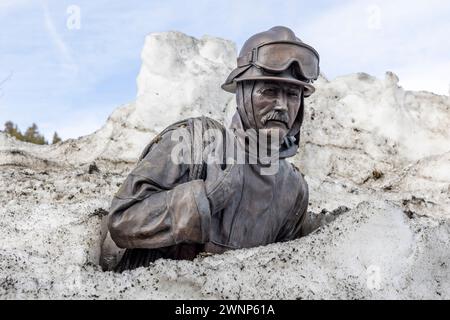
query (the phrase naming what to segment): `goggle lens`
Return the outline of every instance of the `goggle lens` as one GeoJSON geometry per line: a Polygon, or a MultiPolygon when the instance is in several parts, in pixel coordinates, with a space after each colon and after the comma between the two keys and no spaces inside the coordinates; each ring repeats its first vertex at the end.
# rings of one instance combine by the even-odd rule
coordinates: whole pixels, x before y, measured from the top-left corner
{"type": "Polygon", "coordinates": [[[298,44],[278,42],[279,43],[271,43],[262,45],[256,49],[256,57],[254,57],[254,64],[265,69],[276,72],[280,72],[287,69],[293,62],[297,63],[301,73],[306,79],[310,80],[317,79],[319,75],[319,57],[310,48],[299,45],[298,44]]]}

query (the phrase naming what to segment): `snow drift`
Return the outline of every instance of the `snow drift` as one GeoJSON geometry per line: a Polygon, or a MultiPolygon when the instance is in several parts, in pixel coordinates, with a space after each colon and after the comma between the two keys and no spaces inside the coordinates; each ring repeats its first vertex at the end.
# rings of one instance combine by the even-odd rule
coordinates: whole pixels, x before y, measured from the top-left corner
{"type": "Polygon", "coordinates": [[[97,265],[99,252],[100,221],[107,212],[111,198],[145,146],[155,134],[176,120],[202,114],[227,122],[235,109],[234,96],[221,90],[220,85],[234,66],[236,57],[235,45],[228,41],[211,37],[196,39],[177,32],[149,34],[142,51],[142,67],[137,79],[138,89],[137,100],[115,110],[103,127],[91,135],[52,146],[36,146],[20,142],[0,133],[0,231],[0,298],[278,298],[301,299],[324,298],[431,298],[435,299],[450,298],[450,103],[448,97],[425,92],[409,92],[398,86],[398,78],[389,71],[382,80],[363,73],[344,76],[330,81],[322,77],[317,83],[317,91],[307,102],[300,152],[292,161],[303,171],[310,187],[310,212],[320,216],[324,226],[309,236],[295,241],[179,262],[159,260],[151,266],[122,274],[103,273],[97,265]]]}

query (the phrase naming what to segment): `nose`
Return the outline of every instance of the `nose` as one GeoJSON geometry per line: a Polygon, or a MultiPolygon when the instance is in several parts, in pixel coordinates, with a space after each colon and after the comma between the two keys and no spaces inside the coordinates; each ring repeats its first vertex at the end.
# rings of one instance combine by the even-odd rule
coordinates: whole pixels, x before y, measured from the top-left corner
{"type": "Polygon", "coordinates": [[[288,111],[287,102],[287,98],[285,94],[283,93],[278,95],[276,101],[275,100],[275,105],[274,110],[281,112],[284,111],[288,111]]]}
{"type": "Polygon", "coordinates": [[[283,112],[288,111],[287,104],[285,101],[282,101],[278,100],[275,105],[274,110],[278,111],[279,112],[283,112]]]}

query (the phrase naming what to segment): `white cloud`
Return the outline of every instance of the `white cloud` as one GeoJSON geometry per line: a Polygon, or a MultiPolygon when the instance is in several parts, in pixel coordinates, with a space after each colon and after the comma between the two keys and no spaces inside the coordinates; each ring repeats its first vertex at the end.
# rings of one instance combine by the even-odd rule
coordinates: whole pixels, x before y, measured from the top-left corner
{"type": "Polygon", "coordinates": [[[48,114],[45,121],[37,123],[41,132],[43,133],[48,141],[51,141],[55,130],[62,139],[76,138],[82,136],[90,134],[101,128],[108,118],[111,106],[99,105],[92,105],[78,110],[67,107],[63,107],[62,116],[48,114]]]}
{"type": "Polygon", "coordinates": [[[345,73],[362,71],[367,72],[380,76],[389,70],[399,74],[403,84],[410,89],[418,89],[419,79],[425,85],[421,88],[443,94],[448,94],[448,85],[450,81],[450,70],[448,66],[450,47],[448,39],[450,3],[436,0],[410,2],[405,0],[395,1],[353,1],[325,12],[312,23],[306,26],[297,25],[297,30],[304,30],[310,41],[316,44],[322,56],[322,66],[325,73],[334,77],[345,73]],[[372,7],[379,8],[379,29],[372,27],[374,10],[367,10],[372,7]]]}
{"type": "Polygon", "coordinates": [[[132,99],[134,87],[130,86],[140,65],[140,54],[146,33],[173,30],[178,30],[197,37],[208,34],[233,40],[240,44],[251,35],[276,25],[285,25],[294,29],[302,39],[316,47],[322,55],[322,71],[331,78],[344,74],[363,71],[382,77],[387,70],[398,73],[402,85],[407,89],[426,90],[447,94],[450,81],[449,62],[450,44],[447,33],[450,28],[450,1],[431,0],[405,1],[369,0],[324,1],[290,0],[281,2],[273,0],[212,2],[203,0],[193,2],[162,0],[143,1],[69,0],[48,2],[24,0],[0,0],[0,73],[13,71],[14,77],[4,88],[0,103],[0,122],[10,119],[28,125],[31,120],[39,124],[48,123],[49,135],[55,129],[66,138],[87,133],[104,122],[105,116],[115,107],[132,99]],[[74,31],[66,30],[67,6],[77,4],[82,10],[82,29],[74,31]],[[378,6],[380,10],[379,28],[373,28],[370,6],[378,6]],[[81,116],[71,116],[79,106],[90,120],[83,121],[81,116]],[[65,114],[59,118],[47,116],[52,113],[65,114]],[[92,109],[85,107],[97,103],[92,109]],[[99,108],[103,113],[96,113],[99,108]]]}
{"type": "Polygon", "coordinates": [[[50,13],[48,7],[46,0],[42,5],[44,16],[44,24],[47,31],[53,43],[59,52],[63,65],[67,70],[67,71],[77,73],[78,71],[78,67],[75,63],[73,59],[72,55],[66,43],[62,39],[54,24],[50,13]]]}
{"type": "Polygon", "coordinates": [[[429,91],[443,95],[450,95],[450,61],[443,61],[445,62],[429,63],[422,65],[419,64],[397,69],[396,72],[399,76],[400,80],[400,85],[406,89],[417,91],[423,91],[421,90],[429,91]]]}
{"type": "Polygon", "coordinates": [[[62,122],[42,123],[42,132],[46,135],[47,140],[51,140],[53,136],[53,132],[57,132],[60,137],[65,140],[69,138],[75,138],[86,135],[90,134],[101,128],[101,126],[106,122],[106,117],[99,117],[90,113],[86,113],[85,115],[72,117],[62,122]]]}
{"type": "Polygon", "coordinates": [[[30,1],[28,0],[1,0],[0,3],[0,15],[8,13],[11,10],[18,9],[26,5],[30,5],[30,1]]]}

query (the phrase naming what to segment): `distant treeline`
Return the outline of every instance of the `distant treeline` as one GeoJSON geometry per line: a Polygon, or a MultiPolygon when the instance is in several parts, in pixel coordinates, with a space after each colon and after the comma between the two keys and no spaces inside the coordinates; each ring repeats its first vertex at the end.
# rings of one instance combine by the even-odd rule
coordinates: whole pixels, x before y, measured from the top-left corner
{"type": "MultiPolygon", "coordinates": [[[[49,144],[43,135],[39,133],[38,127],[34,122],[23,134],[20,130],[17,125],[10,121],[7,121],[5,124],[4,132],[9,135],[16,138],[18,140],[36,144],[41,145],[45,145],[49,144]]],[[[62,141],[62,140],[55,131],[52,141],[52,145],[62,141]]]]}

